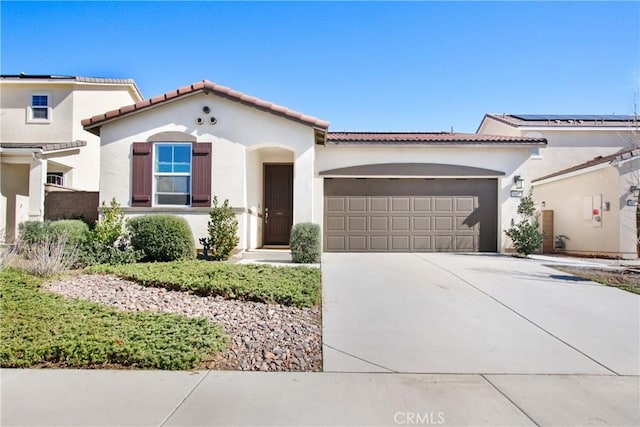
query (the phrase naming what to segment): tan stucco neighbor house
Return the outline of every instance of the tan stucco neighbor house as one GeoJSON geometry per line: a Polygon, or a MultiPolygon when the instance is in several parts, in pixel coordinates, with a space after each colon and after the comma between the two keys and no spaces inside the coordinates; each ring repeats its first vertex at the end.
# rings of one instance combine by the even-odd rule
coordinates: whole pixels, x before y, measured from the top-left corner
{"type": "Polygon", "coordinates": [[[571,254],[591,256],[593,255],[635,259],[637,254],[636,213],[640,183],[640,148],[622,150],[609,156],[600,156],[591,160],[537,179],[533,181],[534,197],[547,212],[552,212],[553,220],[553,234],[562,236],[562,251],[571,254]]]}
{"type": "Polygon", "coordinates": [[[100,176],[99,169],[100,144],[99,138],[83,129],[81,123],[82,118],[128,103],[141,101],[142,97],[133,80],[93,78],[73,76],[31,75],[1,75],[0,80],[0,243],[13,240],[19,223],[28,220],[43,220],[44,211],[45,185],[61,190],[97,191],[100,176]]]}
{"type": "Polygon", "coordinates": [[[640,164],[638,160],[638,117],[633,115],[552,115],[514,114],[486,114],[477,132],[504,135],[544,138],[547,142],[546,147],[534,148],[530,160],[522,167],[522,172],[532,179],[533,196],[542,214],[546,236],[545,251],[569,253],[590,256],[594,255],[627,258],[637,258],[636,207],[631,187],[640,185],[640,164]],[[556,236],[562,236],[559,242],[556,236]]]}
{"type": "Polygon", "coordinates": [[[100,199],[105,202],[115,197],[128,217],[156,212],[183,216],[190,225],[196,239],[205,236],[213,196],[229,200],[239,219],[239,248],[245,250],[266,246],[288,244],[291,224],[311,222],[321,225],[324,251],[504,251],[508,244],[502,231],[513,216],[520,198],[512,196],[524,179],[532,179],[523,171],[532,155],[547,145],[544,137],[433,132],[388,133],[328,132],[330,123],[204,80],[152,98],[102,113],[82,121],[85,130],[100,136],[100,199]]]}

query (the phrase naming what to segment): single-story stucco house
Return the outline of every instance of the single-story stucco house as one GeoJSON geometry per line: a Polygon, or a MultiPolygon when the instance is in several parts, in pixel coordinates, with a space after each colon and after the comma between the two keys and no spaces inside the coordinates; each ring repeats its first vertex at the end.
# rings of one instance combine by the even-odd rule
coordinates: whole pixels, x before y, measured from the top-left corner
{"type": "Polygon", "coordinates": [[[82,120],[83,129],[100,136],[100,200],[108,202],[114,197],[128,217],[152,213],[170,213],[186,218],[196,239],[206,235],[208,216],[214,194],[220,200],[228,199],[239,219],[240,250],[288,244],[292,223],[311,222],[321,225],[324,251],[507,251],[509,243],[503,232],[514,215],[522,193],[531,182],[522,169],[537,148],[546,147],[546,138],[441,132],[429,133],[390,133],[328,132],[330,123],[204,80],[143,101],[82,120]]]}

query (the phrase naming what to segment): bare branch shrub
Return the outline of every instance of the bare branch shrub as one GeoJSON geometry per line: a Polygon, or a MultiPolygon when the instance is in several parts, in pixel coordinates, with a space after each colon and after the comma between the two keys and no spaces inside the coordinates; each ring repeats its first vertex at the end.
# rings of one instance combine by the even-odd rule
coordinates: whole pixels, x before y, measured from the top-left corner
{"type": "Polygon", "coordinates": [[[24,270],[31,274],[42,277],[48,277],[56,275],[68,270],[75,264],[78,258],[78,248],[68,244],[68,235],[65,233],[47,233],[30,243],[18,241],[16,248],[20,256],[15,258],[11,264],[24,270]]]}

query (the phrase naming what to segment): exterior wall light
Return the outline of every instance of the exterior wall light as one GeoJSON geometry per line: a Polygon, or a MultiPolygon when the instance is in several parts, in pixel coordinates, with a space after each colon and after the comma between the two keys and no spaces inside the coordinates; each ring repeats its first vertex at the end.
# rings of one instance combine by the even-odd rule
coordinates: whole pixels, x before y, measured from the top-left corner
{"type": "Polygon", "coordinates": [[[521,190],[523,187],[524,177],[523,179],[520,175],[516,175],[513,180],[515,185],[518,190],[521,190]]]}

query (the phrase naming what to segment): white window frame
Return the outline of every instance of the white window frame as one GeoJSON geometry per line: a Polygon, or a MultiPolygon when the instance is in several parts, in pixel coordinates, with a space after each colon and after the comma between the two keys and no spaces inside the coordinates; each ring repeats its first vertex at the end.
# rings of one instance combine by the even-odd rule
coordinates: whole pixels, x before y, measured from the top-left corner
{"type": "MultiPolygon", "coordinates": [[[[183,142],[177,141],[175,142],[158,142],[153,144],[152,157],[153,180],[152,181],[152,207],[173,207],[182,208],[191,207],[192,203],[193,191],[193,147],[191,142],[183,142]],[[165,204],[158,204],[156,199],[157,193],[156,188],[157,184],[156,183],[158,176],[185,176],[189,177],[189,204],[181,204],[177,205],[165,204]],[[188,146],[190,150],[190,173],[178,172],[156,172],[157,154],[157,146],[174,146],[179,145],[188,146]]],[[[184,194],[182,193],[161,193],[164,194],[184,194]]]]}
{"type": "Polygon", "coordinates": [[[52,100],[52,94],[49,92],[35,92],[30,94],[29,99],[29,104],[27,110],[27,123],[39,123],[44,124],[51,123],[52,119],[52,106],[51,108],[52,100]],[[47,96],[47,107],[46,105],[47,114],[47,118],[34,118],[34,108],[41,109],[45,108],[41,106],[33,106],[33,96],[47,96]]]}
{"type": "Polygon", "coordinates": [[[47,174],[46,179],[46,183],[55,185],[64,186],[65,180],[65,176],[64,172],[56,171],[48,171],[47,174]],[[55,176],[60,178],[60,183],[50,183],[49,180],[50,175],[51,177],[55,176]]]}
{"type": "Polygon", "coordinates": [[[532,147],[530,153],[530,158],[538,160],[543,159],[542,151],[542,147],[532,147]]]}

